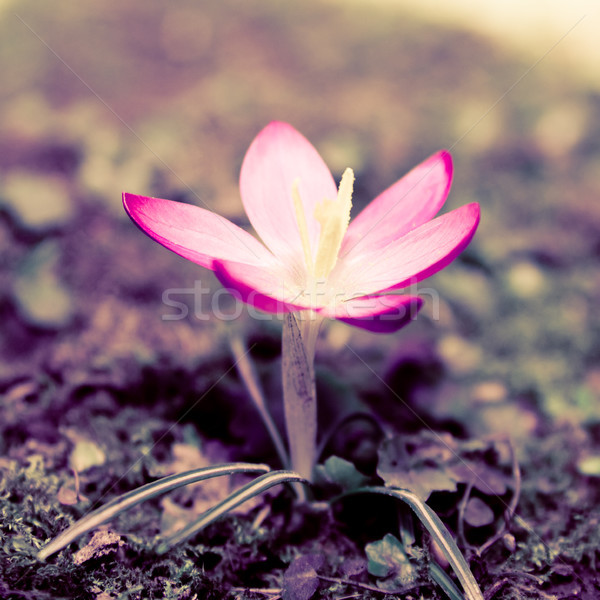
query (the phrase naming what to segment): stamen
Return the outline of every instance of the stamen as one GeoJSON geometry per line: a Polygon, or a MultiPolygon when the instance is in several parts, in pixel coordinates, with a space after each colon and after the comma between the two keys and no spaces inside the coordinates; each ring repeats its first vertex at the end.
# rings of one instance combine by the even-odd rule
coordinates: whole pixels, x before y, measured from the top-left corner
{"type": "Polygon", "coordinates": [[[294,206],[296,219],[303,247],[305,261],[309,275],[314,275],[314,268],[306,219],[303,205],[299,191],[299,185],[300,179],[296,178],[292,184],[292,195],[294,206]]]}
{"type": "Polygon", "coordinates": [[[330,274],[336,264],[340,248],[350,220],[350,213],[352,205],[351,199],[353,190],[354,176],[352,169],[347,168],[342,177],[339,187],[337,201],[333,201],[326,198],[316,206],[314,215],[321,225],[321,229],[314,269],[314,274],[317,280],[325,278],[330,274]]]}

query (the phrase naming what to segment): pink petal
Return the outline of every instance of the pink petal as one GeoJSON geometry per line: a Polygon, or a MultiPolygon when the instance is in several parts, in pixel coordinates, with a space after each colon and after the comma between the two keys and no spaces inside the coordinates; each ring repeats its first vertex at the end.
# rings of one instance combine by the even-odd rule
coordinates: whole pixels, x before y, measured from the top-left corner
{"type": "Polygon", "coordinates": [[[454,260],[470,242],[479,223],[480,211],[478,203],[471,203],[441,216],[411,231],[404,236],[393,241],[384,248],[370,249],[366,252],[361,252],[361,245],[357,246],[343,258],[332,274],[332,285],[351,296],[374,294],[405,287],[409,284],[416,283],[440,270],[454,260]]]}
{"type": "Polygon", "coordinates": [[[337,189],[331,173],[314,147],[298,132],[287,123],[273,122],[258,134],[248,150],[242,166],[240,178],[240,190],[246,212],[254,229],[271,251],[284,262],[304,262],[304,255],[292,198],[292,187],[295,180],[299,178],[299,192],[303,203],[310,243],[314,254],[318,240],[320,226],[314,218],[315,205],[326,197],[334,200],[337,196],[337,189]]]}
{"type": "Polygon", "coordinates": [[[446,151],[440,151],[416,167],[376,198],[355,218],[351,222],[347,231],[341,251],[342,257],[357,245],[361,249],[381,248],[431,219],[435,216],[445,202],[450,188],[453,170],[451,155],[446,151]]]}
{"type": "Polygon", "coordinates": [[[318,311],[325,316],[338,319],[352,325],[374,332],[386,333],[397,331],[415,318],[423,303],[422,299],[414,296],[392,295],[372,296],[356,298],[339,304],[334,309],[322,309],[318,311]]]}
{"type": "Polygon", "coordinates": [[[215,274],[225,288],[233,295],[245,303],[267,312],[281,314],[307,308],[304,304],[295,302],[294,295],[289,292],[285,285],[284,269],[280,267],[275,269],[258,267],[225,261],[216,261],[214,267],[215,274]]]}
{"type": "Polygon", "coordinates": [[[209,269],[213,269],[213,261],[224,259],[255,265],[267,265],[276,261],[266,248],[254,237],[230,221],[214,213],[196,206],[168,200],[146,197],[124,193],[123,200],[125,209],[133,221],[148,235],[170,250],[209,269]]]}

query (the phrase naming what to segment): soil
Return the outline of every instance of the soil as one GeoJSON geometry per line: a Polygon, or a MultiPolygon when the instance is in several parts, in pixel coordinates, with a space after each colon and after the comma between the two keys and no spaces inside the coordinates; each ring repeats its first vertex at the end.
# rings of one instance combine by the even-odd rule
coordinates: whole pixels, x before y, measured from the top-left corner
{"type": "Polygon", "coordinates": [[[431,576],[434,562],[453,580],[443,556],[410,513],[389,498],[338,496],[362,483],[408,487],[428,500],[457,540],[487,600],[598,598],[600,583],[596,566],[600,544],[600,319],[600,202],[600,97],[589,84],[543,60],[535,67],[481,37],[357,3],[218,1],[65,3],[0,4],[1,127],[0,146],[0,317],[0,599],[275,598],[448,598],[431,576]],[[212,274],[154,244],[129,221],[121,207],[121,191],[196,203],[248,227],[236,185],[243,154],[256,133],[274,118],[290,122],[318,147],[337,180],[347,165],[356,171],[355,211],[423,159],[444,146],[453,152],[456,178],[445,211],[475,200],[481,203],[482,221],[472,245],[448,268],[418,286],[427,304],[415,322],[396,335],[374,335],[331,321],[323,330],[316,353],[322,465],[309,503],[296,502],[292,489],[274,488],[163,555],[157,552],[159,539],[209,508],[248,479],[215,479],[139,505],[41,563],[35,556],[42,546],[91,509],[164,475],[237,459],[282,467],[236,370],[228,341],[232,332],[243,336],[276,422],[281,426],[280,322],[254,319],[225,298],[212,274]]]}

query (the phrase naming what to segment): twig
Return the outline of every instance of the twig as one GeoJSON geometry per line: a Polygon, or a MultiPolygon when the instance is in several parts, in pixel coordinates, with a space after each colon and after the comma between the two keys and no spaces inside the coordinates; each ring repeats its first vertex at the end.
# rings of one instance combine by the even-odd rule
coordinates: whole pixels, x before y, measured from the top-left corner
{"type": "Polygon", "coordinates": [[[73,466],[72,470],[74,477],[76,499],[78,502],[82,499],[80,493],[80,481],[78,471],[73,466]]]}
{"type": "Polygon", "coordinates": [[[458,516],[457,531],[458,537],[461,542],[463,546],[468,547],[471,551],[472,547],[467,543],[464,530],[464,516],[469,499],[474,485],[472,481],[467,484],[464,494],[458,505],[458,516]]]}
{"type": "Polygon", "coordinates": [[[318,575],[317,576],[319,579],[328,582],[357,587],[369,591],[386,595],[400,595],[416,589],[429,586],[429,583],[422,583],[404,587],[404,588],[393,590],[385,590],[373,585],[367,584],[346,579],[336,578],[318,575]]]}
{"type": "Polygon", "coordinates": [[[232,592],[244,593],[253,593],[267,595],[273,598],[270,600],[275,600],[281,597],[282,588],[251,588],[239,587],[230,588],[232,592]]]}
{"type": "Polygon", "coordinates": [[[484,600],[491,600],[505,585],[510,583],[511,577],[519,577],[530,580],[537,584],[538,586],[543,584],[543,582],[540,578],[528,573],[512,572],[507,572],[489,588],[488,588],[484,594],[484,600]]]}
{"type": "Polygon", "coordinates": [[[496,533],[481,546],[476,551],[477,556],[480,556],[497,541],[502,538],[514,516],[520,498],[521,488],[521,476],[520,467],[513,447],[509,440],[504,440],[509,450],[511,458],[514,483],[514,493],[504,513],[504,520],[503,524],[496,533]]]}
{"type": "Polygon", "coordinates": [[[265,505],[258,513],[253,521],[251,526],[252,530],[256,531],[260,527],[264,520],[268,515],[271,509],[270,505],[265,505]]]}

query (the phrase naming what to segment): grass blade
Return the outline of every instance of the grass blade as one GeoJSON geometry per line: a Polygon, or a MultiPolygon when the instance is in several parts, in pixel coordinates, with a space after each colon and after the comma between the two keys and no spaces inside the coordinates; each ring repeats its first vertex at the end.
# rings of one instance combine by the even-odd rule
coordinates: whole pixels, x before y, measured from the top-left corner
{"type": "Polygon", "coordinates": [[[246,463],[231,463],[227,464],[197,469],[178,474],[174,474],[145,485],[114,499],[110,502],[86,515],[63,532],[41,549],[37,556],[38,560],[43,560],[66,546],[83,534],[112,519],[122,512],[142,502],[180,487],[201,481],[210,478],[244,472],[252,472],[267,473],[271,470],[267,465],[246,463]]]}
{"type": "Polygon", "coordinates": [[[288,482],[308,483],[303,477],[292,471],[281,470],[267,473],[258,477],[229,496],[223,501],[202,514],[199,518],[162,542],[157,549],[157,553],[164,553],[174,546],[192,536],[203,528],[217,519],[221,516],[249,499],[262,493],[273,486],[288,482]]]}
{"type": "Polygon", "coordinates": [[[463,588],[467,600],[485,600],[482,593],[466,561],[449,532],[435,512],[415,494],[407,490],[383,487],[366,487],[346,492],[343,496],[360,493],[376,493],[394,497],[408,504],[415,513],[421,522],[437,543],[452,567],[463,588]]]}
{"type": "Polygon", "coordinates": [[[431,561],[429,564],[429,575],[442,589],[451,600],[464,600],[464,596],[442,568],[435,562],[431,561]]]}
{"type": "Polygon", "coordinates": [[[279,431],[268,410],[265,399],[256,370],[253,365],[241,339],[238,335],[230,338],[230,346],[234,357],[237,370],[248,391],[249,395],[261,417],[274,445],[283,467],[286,468],[289,466],[289,457],[279,431]]]}

